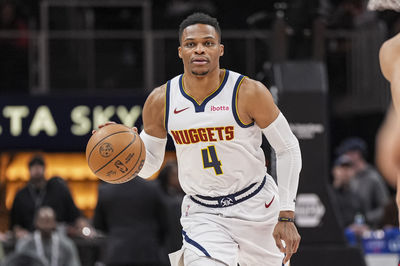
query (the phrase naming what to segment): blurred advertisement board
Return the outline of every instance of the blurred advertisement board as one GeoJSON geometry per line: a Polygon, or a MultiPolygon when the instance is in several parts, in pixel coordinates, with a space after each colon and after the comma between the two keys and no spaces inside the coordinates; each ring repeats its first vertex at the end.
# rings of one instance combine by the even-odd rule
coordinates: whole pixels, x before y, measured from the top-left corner
{"type": "Polygon", "coordinates": [[[84,151],[93,129],[96,129],[99,125],[108,121],[113,121],[124,124],[130,127],[137,126],[140,132],[142,121],[141,115],[145,97],[123,97],[119,96],[111,97],[85,97],[63,96],[25,97],[18,96],[12,97],[2,96],[0,99],[0,150],[27,150],[38,149],[46,151],[84,151]]]}

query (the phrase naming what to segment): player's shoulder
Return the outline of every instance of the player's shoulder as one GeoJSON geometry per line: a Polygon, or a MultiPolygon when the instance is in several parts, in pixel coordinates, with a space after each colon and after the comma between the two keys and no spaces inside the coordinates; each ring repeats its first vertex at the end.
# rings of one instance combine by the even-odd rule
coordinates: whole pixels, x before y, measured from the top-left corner
{"type": "Polygon", "coordinates": [[[147,104],[152,106],[156,105],[157,107],[158,105],[162,106],[165,104],[166,90],[166,84],[161,85],[161,86],[154,88],[147,98],[146,103],[147,104]]]}
{"type": "Polygon", "coordinates": [[[266,86],[261,82],[257,80],[252,79],[248,77],[245,77],[241,83],[240,87],[239,88],[240,95],[246,97],[257,97],[257,95],[265,93],[267,90],[266,86]]]}

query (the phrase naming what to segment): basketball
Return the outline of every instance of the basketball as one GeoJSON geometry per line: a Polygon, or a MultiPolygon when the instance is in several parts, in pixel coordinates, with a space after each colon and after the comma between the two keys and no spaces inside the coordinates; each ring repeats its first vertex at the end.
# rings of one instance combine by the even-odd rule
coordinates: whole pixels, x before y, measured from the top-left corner
{"type": "Polygon", "coordinates": [[[112,124],[102,127],[93,134],[89,140],[86,147],[86,157],[88,165],[91,170],[97,177],[106,182],[116,184],[127,182],[137,176],[137,175],[143,166],[146,154],[144,145],[138,134],[130,128],[121,124],[112,124]]]}

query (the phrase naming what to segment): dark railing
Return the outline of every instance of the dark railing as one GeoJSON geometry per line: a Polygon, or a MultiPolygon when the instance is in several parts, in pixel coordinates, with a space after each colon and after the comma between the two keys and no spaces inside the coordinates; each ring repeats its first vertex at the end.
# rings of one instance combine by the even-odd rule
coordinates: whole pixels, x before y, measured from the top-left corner
{"type": "MultiPolygon", "coordinates": [[[[177,55],[178,35],[176,30],[154,30],[151,26],[151,6],[147,0],[117,0],[113,1],[97,0],[64,1],[60,0],[43,0],[41,4],[39,29],[26,32],[14,31],[0,31],[0,40],[25,38],[29,39],[25,61],[28,67],[27,77],[30,94],[64,93],[68,92],[94,94],[105,93],[110,91],[126,93],[145,93],[181,72],[183,68],[177,55]],[[98,7],[139,8],[141,13],[141,23],[131,29],[102,30],[97,28],[93,9],[98,7]],[[80,14],[81,22],[74,25],[75,29],[66,29],[52,24],[52,11],[56,8],[81,8],[80,14]]],[[[380,46],[386,37],[385,27],[378,23],[366,29],[348,30],[327,30],[322,22],[316,20],[312,29],[304,32],[302,38],[304,43],[298,43],[298,39],[293,38],[293,33],[283,19],[278,15],[270,30],[223,30],[222,37],[225,48],[225,54],[221,60],[221,66],[243,73],[253,78],[268,77],[274,63],[287,60],[316,60],[325,62],[329,79],[330,94],[335,100],[334,111],[339,113],[385,110],[388,104],[390,95],[387,84],[383,79],[379,69],[378,54],[380,46]]],[[[273,84],[272,80],[262,80],[269,85],[273,84]]]]}

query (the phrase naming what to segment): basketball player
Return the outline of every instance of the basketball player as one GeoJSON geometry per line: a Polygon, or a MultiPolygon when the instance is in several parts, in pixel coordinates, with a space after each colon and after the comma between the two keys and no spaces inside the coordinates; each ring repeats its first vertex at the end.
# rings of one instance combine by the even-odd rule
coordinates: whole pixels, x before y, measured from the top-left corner
{"type": "Polygon", "coordinates": [[[158,170],[163,162],[168,132],[174,140],[178,162],[178,174],[181,185],[186,194],[182,204],[183,248],[170,255],[171,265],[208,266],[213,265],[228,266],[252,266],[259,265],[278,266],[288,262],[299,246],[300,238],[294,223],[295,213],[295,201],[301,164],[301,156],[298,141],[291,131],[288,122],[274,103],[271,95],[266,87],[261,83],[229,70],[220,68],[219,59],[224,53],[224,47],[221,43],[221,31],[216,19],[201,13],[195,13],[184,20],[180,25],[178,53],[183,62],[184,73],[170,80],[164,85],[153,90],[146,101],[143,110],[143,120],[144,130],[139,134],[146,147],[146,161],[139,175],[145,178],[150,176],[158,170]],[[261,147],[263,133],[276,152],[278,188],[273,179],[266,171],[264,154],[261,147]]]}
{"type": "MultiPolygon", "coordinates": [[[[397,188],[396,201],[399,209],[400,205],[400,119],[400,34],[399,32],[398,34],[385,42],[380,49],[379,56],[381,71],[385,78],[390,82],[392,98],[392,106],[389,110],[385,120],[377,135],[377,148],[376,161],[379,168],[383,175],[391,185],[397,188]]],[[[391,10],[400,11],[400,2],[391,0],[371,0],[368,5],[368,8],[372,10],[383,10],[387,9],[391,10]]]]}

